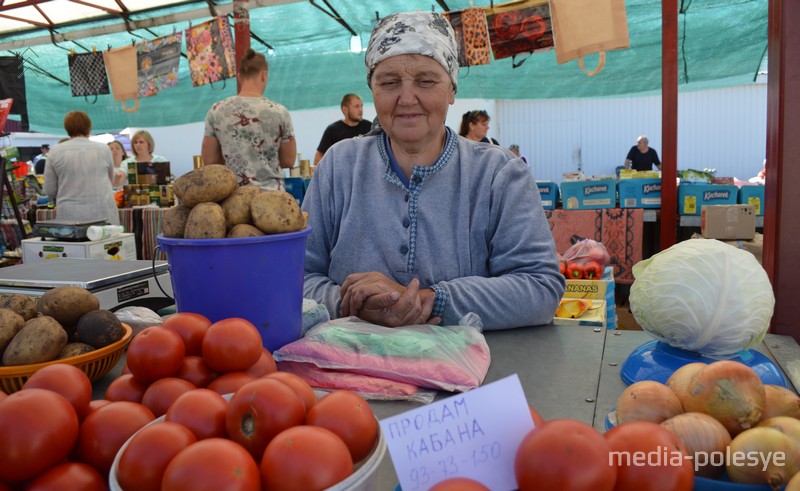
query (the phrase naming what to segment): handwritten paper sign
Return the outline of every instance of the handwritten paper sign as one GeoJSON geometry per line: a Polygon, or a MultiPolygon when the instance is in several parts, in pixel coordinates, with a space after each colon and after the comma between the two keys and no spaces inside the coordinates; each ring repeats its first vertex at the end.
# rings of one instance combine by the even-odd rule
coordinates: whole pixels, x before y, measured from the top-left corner
{"type": "Polygon", "coordinates": [[[514,458],[521,441],[533,427],[530,411],[518,376],[516,374],[463,394],[458,394],[437,402],[382,420],[380,424],[401,486],[404,491],[426,490],[439,482],[452,477],[469,477],[496,491],[513,490],[517,488],[514,473],[514,458]]]}

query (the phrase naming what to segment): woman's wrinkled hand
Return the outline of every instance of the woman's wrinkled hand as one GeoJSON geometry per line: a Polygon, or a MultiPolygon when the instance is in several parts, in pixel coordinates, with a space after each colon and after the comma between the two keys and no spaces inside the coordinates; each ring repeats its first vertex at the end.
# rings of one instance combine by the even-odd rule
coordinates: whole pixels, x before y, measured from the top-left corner
{"type": "Polygon", "coordinates": [[[419,280],[413,279],[406,287],[377,272],[350,274],[340,289],[341,301],[341,316],[356,316],[366,321],[390,327],[427,323],[439,323],[439,318],[430,319],[434,301],[434,293],[430,290],[419,291],[419,280]]]}

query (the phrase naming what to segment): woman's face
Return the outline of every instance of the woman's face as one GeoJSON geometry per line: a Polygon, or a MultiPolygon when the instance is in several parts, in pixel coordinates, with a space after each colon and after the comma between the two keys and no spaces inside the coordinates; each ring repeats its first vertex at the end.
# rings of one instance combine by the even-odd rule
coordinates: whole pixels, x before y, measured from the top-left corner
{"type": "Polygon", "coordinates": [[[149,143],[145,138],[141,136],[137,136],[132,142],[133,148],[135,155],[140,156],[145,156],[149,155],[151,151],[149,143]]]}
{"type": "Polygon", "coordinates": [[[480,118],[475,122],[470,124],[470,131],[468,137],[474,140],[479,141],[486,137],[487,134],[490,127],[489,124],[489,120],[484,118],[480,118]]]}
{"type": "Polygon", "coordinates": [[[448,106],[454,103],[454,91],[449,75],[441,65],[430,57],[419,55],[404,54],[385,59],[376,66],[371,80],[374,103],[378,117],[383,128],[393,141],[417,146],[431,143],[439,145],[443,132],[448,106]]]}
{"type": "Polygon", "coordinates": [[[121,162],[125,156],[124,151],[121,145],[117,142],[112,142],[108,144],[115,162],[121,162]]]}

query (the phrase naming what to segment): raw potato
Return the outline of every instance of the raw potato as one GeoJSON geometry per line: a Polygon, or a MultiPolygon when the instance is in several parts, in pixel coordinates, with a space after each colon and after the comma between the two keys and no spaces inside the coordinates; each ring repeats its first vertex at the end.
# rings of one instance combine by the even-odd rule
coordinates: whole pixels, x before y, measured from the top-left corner
{"type": "Polygon", "coordinates": [[[24,326],[9,344],[3,354],[3,364],[8,366],[34,364],[50,361],[55,359],[67,343],[67,333],[54,318],[47,316],[40,316],[26,322],[24,326]]]}
{"type": "Polygon", "coordinates": [[[165,237],[176,238],[183,238],[186,224],[191,208],[182,204],[168,208],[164,211],[162,221],[162,232],[165,237]]]}
{"type": "Polygon", "coordinates": [[[10,309],[20,315],[25,321],[29,320],[37,315],[36,303],[31,297],[21,294],[11,294],[0,299],[0,308],[10,309]]]}
{"type": "Polygon", "coordinates": [[[282,191],[267,191],[255,197],[251,204],[251,211],[254,225],[267,234],[285,233],[301,230],[305,227],[305,219],[295,198],[289,193],[282,191]]]}
{"type": "Polygon", "coordinates": [[[174,182],[174,193],[180,199],[181,203],[191,208],[202,202],[220,202],[230,195],[237,188],[237,178],[233,171],[222,165],[214,164],[201,167],[183,175],[174,182]]]}
{"type": "Polygon", "coordinates": [[[80,318],[77,324],[77,334],[80,341],[98,349],[106,346],[122,338],[125,334],[125,330],[117,317],[111,312],[107,310],[96,310],[87,313],[80,318]]]}
{"type": "Polygon", "coordinates": [[[58,355],[56,359],[62,359],[69,358],[77,356],[94,351],[96,349],[90,345],[84,343],[78,342],[73,342],[65,345],[64,347],[58,355]]]}
{"type": "Polygon", "coordinates": [[[225,215],[227,231],[229,231],[235,226],[241,224],[252,224],[252,219],[250,209],[250,204],[253,198],[262,192],[261,188],[251,185],[247,185],[238,188],[221,203],[225,215]]]}
{"type": "Polygon", "coordinates": [[[91,311],[99,309],[99,301],[93,294],[81,287],[68,285],[69,286],[60,286],[48,291],[39,298],[38,303],[39,312],[43,315],[50,316],[54,319],[65,329],[68,334],[74,333],[76,325],[81,316],[91,311]]]}
{"type": "Polygon", "coordinates": [[[15,336],[22,328],[26,321],[17,313],[7,308],[2,308],[0,311],[0,356],[2,356],[3,351],[15,336]]]}
{"type": "Polygon", "coordinates": [[[238,238],[249,237],[264,236],[265,234],[261,230],[254,226],[249,224],[238,224],[233,227],[227,234],[227,238],[238,238]]]}
{"type": "Polygon", "coordinates": [[[221,206],[219,204],[210,202],[203,202],[193,207],[188,217],[184,234],[184,238],[189,239],[206,239],[225,238],[226,234],[225,216],[221,206]]]}

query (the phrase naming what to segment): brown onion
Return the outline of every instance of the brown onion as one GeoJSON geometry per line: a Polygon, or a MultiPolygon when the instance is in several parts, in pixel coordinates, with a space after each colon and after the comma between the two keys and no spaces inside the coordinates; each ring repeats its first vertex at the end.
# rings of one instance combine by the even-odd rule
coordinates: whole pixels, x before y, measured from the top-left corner
{"type": "Polygon", "coordinates": [[[758,425],[758,427],[766,427],[773,428],[796,440],[800,446],[800,420],[786,416],[775,416],[777,417],[768,418],[761,421],[758,425]]]}
{"type": "Polygon", "coordinates": [[[733,438],[744,430],[755,427],[760,420],[765,404],[765,392],[763,384],[759,377],[750,367],[738,362],[726,360],[712,363],[705,367],[694,376],[689,384],[686,399],[682,401],[685,411],[709,414],[723,424],[733,438]]]}
{"type": "Polygon", "coordinates": [[[789,481],[792,476],[800,470],[800,443],[788,436],[773,428],[759,427],[743,431],[733,439],[729,448],[729,455],[726,466],[728,475],[732,482],[755,484],[766,484],[776,489],[789,481]]]}
{"type": "Polygon", "coordinates": [[[647,421],[655,423],[660,423],[669,418],[682,413],[683,409],[676,395],[665,385],[654,381],[646,380],[632,384],[624,390],[617,402],[616,409],[617,424],[635,421],[647,421]]]}
{"type": "Polygon", "coordinates": [[[681,402],[683,403],[684,399],[688,397],[688,387],[692,379],[708,364],[700,362],[695,362],[684,365],[676,370],[669,378],[666,382],[666,385],[675,392],[681,402]]]}
{"type": "Polygon", "coordinates": [[[695,474],[702,477],[713,478],[718,476],[724,469],[724,462],[719,462],[719,465],[715,465],[712,459],[698,459],[698,454],[710,455],[714,452],[723,452],[731,442],[731,437],[723,425],[711,416],[700,413],[684,413],[673,417],[661,423],[661,425],[675,435],[685,448],[688,455],[692,456],[695,463],[695,474]]]}
{"type": "Polygon", "coordinates": [[[773,385],[765,385],[766,404],[762,416],[762,420],[776,416],[787,416],[795,418],[800,418],[800,397],[792,391],[784,387],[773,385]]]}
{"type": "Polygon", "coordinates": [[[784,490],[785,491],[800,491],[800,472],[797,472],[791,479],[784,490]]]}

